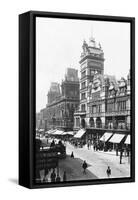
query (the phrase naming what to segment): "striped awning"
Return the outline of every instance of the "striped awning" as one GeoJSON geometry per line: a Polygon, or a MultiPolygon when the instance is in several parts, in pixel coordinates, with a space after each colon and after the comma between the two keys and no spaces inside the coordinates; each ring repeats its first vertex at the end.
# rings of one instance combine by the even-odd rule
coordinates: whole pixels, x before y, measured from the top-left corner
{"type": "Polygon", "coordinates": [[[125,141],[125,144],[130,144],[130,135],[128,135],[125,141]]]}
{"type": "Polygon", "coordinates": [[[84,129],[80,129],[74,136],[74,138],[80,138],[85,134],[86,130],[84,129]]]}
{"type": "Polygon", "coordinates": [[[124,137],[126,135],[122,134],[114,134],[109,141],[109,142],[116,143],[120,143],[124,137]]]}
{"type": "Polygon", "coordinates": [[[48,134],[51,134],[55,132],[57,130],[50,129],[52,130],[47,131],[48,134]]]}
{"type": "Polygon", "coordinates": [[[62,135],[64,131],[58,130],[57,130],[53,132],[52,135],[62,135]]]}
{"type": "Polygon", "coordinates": [[[113,134],[114,133],[105,132],[104,134],[100,139],[100,141],[106,142],[113,134]]]}
{"type": "Polygon", "coordinates": [[[44,131],[44,129],[40,129],[37,131],[42,132],[44,131]]]}
{"type": "Polygon", "coordinates": [[[73,131],[69,131],[67,132],[63,132],[62,136],[63,135],[72,135],[73,137],[74,133],[73,131]]]}

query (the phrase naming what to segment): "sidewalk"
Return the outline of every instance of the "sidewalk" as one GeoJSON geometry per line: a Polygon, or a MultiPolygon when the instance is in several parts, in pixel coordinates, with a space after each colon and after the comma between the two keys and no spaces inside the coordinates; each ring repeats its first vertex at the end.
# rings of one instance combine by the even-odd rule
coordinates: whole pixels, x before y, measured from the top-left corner
{"type": "Polygon", "coordinates": [[[93,149],[88,150],[86,147],[80,148],[73,148],[75,147],[70,144],[68,142],[66,146],[67,154],[69,154],[70,155],[72,151],[74,152],[74,156],[83,160],[87,160],[85,161],[90,165],[88,168],[88,170],[95,174],[98,178],[107,178],[106,171],[107,167],[110,166],[111,168],[112,173],[111,178],[115,178],[130,177],[130,165],[128,162],[128,157],[123,157],[122,160],[122,164],[118,163],[120,162],[120,158],[119,156],[115,156],[115,154],[111,154],[114,152],[109,153],[111,152],[95,151],[93,151],[93,149]]]}

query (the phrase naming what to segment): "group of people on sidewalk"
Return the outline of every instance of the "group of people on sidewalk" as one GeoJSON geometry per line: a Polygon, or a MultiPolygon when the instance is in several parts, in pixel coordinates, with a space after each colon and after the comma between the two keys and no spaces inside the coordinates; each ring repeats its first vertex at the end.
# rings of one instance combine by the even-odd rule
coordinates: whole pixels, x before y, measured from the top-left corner
{"type": "Polygon", "coordinates": [[[40,180],[42,183],[46,182],[44,183],[49,182],[62,182],[63,180],[63,182],[67,181],[67,176],[66,171],[64,171],[62,176],[61,177],[59,171],[58,167],[56,171],[54,167],[52,170],[40,170],[39,174],[40,172],[40,180]]]}
{"type": "Polygon", "coordinates": [[[67,180],[66,171],[64,171],[62,179],[61,178],[58,171],[57,170],[57,175],[54,168],[50,176],[51,182],[61,182],[61,181],[65,182],[67,180]]]}

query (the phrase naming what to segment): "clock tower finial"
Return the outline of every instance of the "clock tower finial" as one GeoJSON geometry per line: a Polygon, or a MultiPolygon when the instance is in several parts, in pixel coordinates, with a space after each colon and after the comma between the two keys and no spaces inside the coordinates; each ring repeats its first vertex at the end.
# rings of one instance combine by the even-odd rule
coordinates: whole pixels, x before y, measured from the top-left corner
{"type": "Polygon", "coordinates": [[[91,37],[89,38],[94,39],[93,35],[94,37],[93,30],[93,26],[91,26],[91,35],[90,33],[91,37]]]}
{"type": "Polygon", "coordinates": [[[94,35],[93,32],[93,27],[91,27],[91,35],[89,40],[89,44],[91,47],[95,47],[96,45],[95,39],[93,35],[94,35]]]}

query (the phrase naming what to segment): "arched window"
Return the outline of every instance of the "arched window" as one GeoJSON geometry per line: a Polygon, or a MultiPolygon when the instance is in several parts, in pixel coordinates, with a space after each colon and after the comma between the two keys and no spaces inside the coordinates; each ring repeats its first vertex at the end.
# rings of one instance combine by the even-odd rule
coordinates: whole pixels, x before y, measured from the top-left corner
{"type": "Polygon", "coordinates": [[[90,127],[94,127],[94,119],[91,117],[89,121],[89,123],[90,127]]]}
{"type": "Polygon", "coordinates": [[[96,120],[96,128],[102,128],[102,122],[99,116],[96,120]]]}

